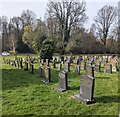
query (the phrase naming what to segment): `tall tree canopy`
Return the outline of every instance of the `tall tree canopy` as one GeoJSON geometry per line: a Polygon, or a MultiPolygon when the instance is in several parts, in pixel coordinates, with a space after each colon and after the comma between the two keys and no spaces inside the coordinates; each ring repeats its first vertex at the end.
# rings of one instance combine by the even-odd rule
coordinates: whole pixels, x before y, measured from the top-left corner
{"type": "Polygon", "coordinates": [[[109,6],[105,5],[104,7],[99,10],[97,15],[94,20],[95,24],[94,22],[94,25],[96,29],[97,34],[101,40],[104,46],[106,46],[106,41],[109,35],[110,30],[115,22],[116,22],[117,18],[117,8],[112,6],[109,6]]]}
{"type": "Polygon", "coordinates": [[[59,26],[59,29],[63,43],[63,52],[64,54],[64,50],[71,35],[71,31],[73,27],[75,27],[79,26],[84,22],[86,18],[85,11],[86,6],[85,2],[81,1],[83,2],[77,1],[77,2],[73,0],[69,1],[63,0],[60,1],[62,2],[49,2],[48,5],[48,9],[47,9],[49,17],[52,18],[56,18],[58,22],[59,26]]]}
{"type": "Polygon", "coordinates": [[[32,25],[32,27],[35,23],[36,19],[36,15],[33,11],[29,10],[23,10],[21,14],[21,18],[23,22],[24,27],[25,26],[28,25],[32,25]]]}

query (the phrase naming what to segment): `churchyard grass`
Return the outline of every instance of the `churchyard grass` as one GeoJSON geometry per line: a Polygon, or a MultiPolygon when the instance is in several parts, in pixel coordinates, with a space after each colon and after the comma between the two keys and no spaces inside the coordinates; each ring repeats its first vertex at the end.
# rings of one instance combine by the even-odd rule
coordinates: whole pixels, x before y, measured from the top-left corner
{"type": "MultiPolygon", "coordinates": [[[[58,68],[52,68],[51,66],[51,81],[53,81],[49,84],[45,84],[37,77],[39,70],[39,66],[36,62],[35,67],[35,73],[31,75],[28,71],[24,71],[8,65],[3,63],[2,66],[2,115],[61,115],[113,115],[118,115],[118,75],[117,73],[107,74],[104,73],[102,67],[102,72],[98,73],[99,72],[95,72],[95,78],[94,99],[97,102],[89,106],[87,106],[83,103],[79,102],[73,98],[71,97],[75,94],[78,94],[80,91],[80,76],[84,74],[85,73],[84,71],[80,71],[80,75],[76,75],[74,69],[74,67],[71,67],[70,71],[68,74],[68,90],[65,91],[67,92],[58,92],[53,89],[54,88],[58,86],[58,76],[59,70],[56,69],[58,68]]],[[[10,55],[8,58],[12,58],[10,55]]]]}

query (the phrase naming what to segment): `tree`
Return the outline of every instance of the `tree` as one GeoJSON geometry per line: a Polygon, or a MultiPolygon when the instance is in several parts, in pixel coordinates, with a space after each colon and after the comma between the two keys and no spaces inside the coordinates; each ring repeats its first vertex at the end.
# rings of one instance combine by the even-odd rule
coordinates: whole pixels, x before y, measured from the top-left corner
{"type": "Polygon", "coordinates": [[[50,18],[56,18],[58,22],[59,26],[59,29],[61,36],[63,44],[63,53],[64,55],[65,47],[66,47],[68,42],[71,35],[71,31],[73,27],[81,25],[85,20],[86,18],[85,12],[86,8],[85,10],[86,5],[85,2],[71,1],[69,2],[65,0],[61,1],[63,2],[49,2],[48,5],[48,14],[50,18]]]}
{"type": "MultiPolygon", "coordinates": [[[[23,27],[22,21],[20,17],[14,17],[12,18],[11,18],[9,26],[11,27],[12,32],[10,31],[12,33],[10,37],[12,37],[12,42],[10,39],[10,43],[13,43],[14,41],[15,45],[17,45],[13,47],[15,47],[15,50],[19,51],[23,42],[22,41],[23,27]]],[[[13,45],[14,45],[14,44],[10,44],[13,45]]]]}
{"type": "Polygon", "coordinates": [[[28,47],[32,49],[32,44],[34,43],[33,36],[33,27],[30,25],[26,25],[24,28],[24,32],[22,38],[24,43],[28,45],[28,47]]]}
{"type": "Polygon", "coordinates": [[[34,26],[36,19],[36,15],[33,11],[29,10],[23,10],[21,14],[21,19],[23,23],[23,26],[29,25],[34,26]]]}
{"type": "Polygon", "coordinates": [[[42,45],[42,43],[47,37],[47,28],[44,21],[41,21],[39,18],[38,21],[36,22],[38,22],[36,27],[34,31],[34,38],[33,49],[37,52],[41,49],[42,45]]]}
{"type": "Polygon", "coordinates": [[[101,40],[103,44],[104,48],[106,45],[106,41],[109,35],[110,30],[115,22],[117,17],[117,8],[112,6],[109,6],[105,5],[104,7],[99,10],[97,15],[94,20],[95,24],[94,22],[94,25],[96,29],[97,34],[101,40]]]}
{"type": "Polygon", "coordinates": [[[45,60],[46,59],[50,59],[48,60],[52,59],[53,54],[55,49],[55,46],[53,41],[49,39],[45,39],[47,40],[44,40],[42,47],[40,51],[40,58],[45,60]]]}
{"type": "Polygon", "coordinates": [[[0,16],[0,22],[1,26],[0,24],[2,31],[2,51],[6,51],[9,50],[9,46],[8,43],[9,45],[8,40],[8,18],[6,16],[2,16],[1,18],[0,16]]]}

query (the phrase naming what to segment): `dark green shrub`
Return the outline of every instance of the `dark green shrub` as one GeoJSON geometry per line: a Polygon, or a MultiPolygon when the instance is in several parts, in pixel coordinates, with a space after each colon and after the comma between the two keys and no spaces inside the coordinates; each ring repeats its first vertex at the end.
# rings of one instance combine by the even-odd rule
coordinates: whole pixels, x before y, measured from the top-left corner
{"type": "Polygon", "coordinates": [[[40,59],[45,59],[43,60],[48,59],[50,59],[48,60],[52,59],[53,53],[54,55],[55,46],[53,41],[49,39],[45,39],[47,40],[43,40],[45,41],[43,42],[42,47],[40,51],[40,59]]]}

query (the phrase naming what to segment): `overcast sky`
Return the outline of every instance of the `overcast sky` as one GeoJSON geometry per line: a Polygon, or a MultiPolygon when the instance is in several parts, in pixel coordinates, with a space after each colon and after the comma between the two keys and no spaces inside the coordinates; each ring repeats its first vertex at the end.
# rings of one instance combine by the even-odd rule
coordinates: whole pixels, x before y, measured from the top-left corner
{"type": "MultiPolygon", "coordinates": [[[[9,18],[15,16],[20,16],[22,11],[27,9],[31,10],[36,13],[37,17],[38,18],[42,17],[42,19],[44,19],[45,11],[46,13],[47,4],[47,0],[9,0],[9,3],[8,0],[1,0],[0,3],[0,16],[4,15],[8,17],[9,18]]],[[[85,0],[87,1],[86,4],[86,14],[88,17],[89,18],[87,22],[85,23],[85,27],[88,28],[90,27],[93,22],[93,19],[96,15],[98,10],[102,8],[103,6],[107,4],[107,5],[118,6],[118,1],[120,0],[85,0]]],[[[52,0],[54,1],[56,0],[52,0]]]]}

